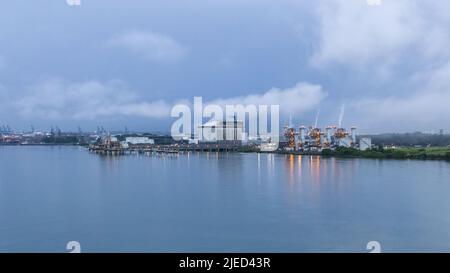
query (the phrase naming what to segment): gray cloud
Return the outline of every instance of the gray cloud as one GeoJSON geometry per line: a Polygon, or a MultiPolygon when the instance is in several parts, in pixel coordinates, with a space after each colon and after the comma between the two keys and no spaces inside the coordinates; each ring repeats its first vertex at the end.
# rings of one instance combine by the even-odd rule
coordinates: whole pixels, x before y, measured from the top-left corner
{"type": "Polygon", "coordinates": [[[419,128],[440,128],[448,123],[448,118],[450,115],[450,107],[447,105],[450,100],[450,80],[447,75],[450,75],[450,61],[436,69],[431,70],[415,76],[416,80],[419,85],[416,90],[405,96],[400,96],[392,95],[387,97],[375,98],[369,98],[355,101],[351,104],[353,113],[362,124],[376,124],[392,130],[399,127],[402,127],[408,130],[415,130],[419,128]]]}
{"type": "Polygon", "coordinates": [[[141,102],[134,92],[129,90],[123,82],[119,81],[111,81],[104,83],[98,81],[76,82],[71,82],[58,79],[52,79],[32,86],[28,88],[28,94],[20,99],[14,104],[22,116],[27,118],[60,119],[91,120],[103,116],[123,115],[128,116],[140,116],[154,118],[166,117],[169,114],[170,106],[163,101],[145,102],[141,102]]]}
{"type": "MultiPolygon", "coordinates": [[[[151,118],[168,118],[171,108],[176,102],[171,103],[161,100],[147,102],[142,100],[121,81],[116,80],[103,83],[98,81],[72,82],[60,79],[50,79],[26,88],[28,93],[13,104],[22,117],[55,120],[92,120],[99,117],[124,116],[137,116],[151,118]]],[[[299,83],[292,87],[284,89],[274,88],[262,93],[255,93],[243,96],[211,100],[204,104],[233,105],[239,104],[248,105],[280,105],[280,112],[287,114],[296,114],[315,109],[327,95],[320,86],[307,83],[299,83]]],[[[189,99],[184,99],[182,103],[189,104],[189,99]]]]}
{"type": "Polygon", "coordinates": [[[0,56],[0,70],[2,70],[6,65],[5,57],[1,55],[0,56]]]}
{"type": "Polygon", "coordinates": [[[107,45],[114,47],[122,48],[130,51],[148,61],[167,62],[173,62],[181,60],[187,53],[187,49],[170,36],[154,32],[136,31],[129,31],[112,37],[107,41],[107,45]]]}
{"type": "Polygon", "coordinates": [[[413,1],[407,0],[385,1],[379,6],[369,6],[363,1],[351,0],[345,1],[334,0],[322,2],[318,10],[319,20],[319,44],[311,60],[313,65],[325,69],[331,64],[340,64],[353,69],[354,73],[377,81],[384,75],[392,76],[387,83],[397,84],[401,81],[412,88],[407,93],[403,90],[380,90],[379,95],[360,99],[347,98],[352,117],[367,130],[373,128],[396,131],[400,128],[408,130],[416,130],[444,126],[450,115],[450,108],[446,105],[450,98],[450,51],[450,34],[447,29],[450,24],[449,3],[445,1],[413,1]],[[412,55],[416,64],[405,68],[405,64],[411,61],[412,55]],[[403,75],[396,74],[396,69],[402,71],[403,75]]]}
{"type": "Polygon", "coordinates": [[[0,83],[0,105],[4,104],[9,102],[9,95],[5,87],[5,86],[0,83]]]}
{"type": "Polygon", "coordinates": [[[384,1],[378,6],[367,5],[366,1],[354,0],[341,1],[337,0],[321,1],[317,12],[319,19],[319,46],[311,60],[314,65],[323,66],[333,62],[351,65],[356,65],[358,69],[365,67],[369,70],[382,65],[390,65],[401,59],[403,53],[407,52],[423,59],[428,60],[436,58],[449,57],[450,34],[448,28],[450,17],[446,10],[450,9],[450,4],[445,1],[416,1],[406,0],[384,1]]]}

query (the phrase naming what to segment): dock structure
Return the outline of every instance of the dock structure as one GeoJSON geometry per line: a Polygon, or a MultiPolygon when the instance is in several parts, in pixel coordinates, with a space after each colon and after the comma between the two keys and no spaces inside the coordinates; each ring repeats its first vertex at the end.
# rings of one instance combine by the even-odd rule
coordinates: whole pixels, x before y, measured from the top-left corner
{"type": "Polygon", "coordinates": [[[103,138],[97,143],[89,146],[89,151],[99,154],[106,155],[142,154],[177,154],[187,152],[229,152],[238,151],[241,147],[241,141],[221,141],[215,142],[189,143],[182,142],[167,144],[157,144],[153,141],[144,141],[140,138],[132,138],[137,141],[130,141],[129,137],[125,141],[121,141],[116,137],[109,135],[103,138]]]}
{"type": "Polygon", "coordinates": [[[99,154],[106,155],[111,155],[138,154],[176,154],[188,152],[234,152],[239,150],[240,146],[235,145],[207,144],[187,144],[183,145],[145,145],[125,147],[115,146],[114,147],[106,145],[93,145],[89,146],[89,151],[99,154]]]}
{"type": "Polygon", "coordinates": [[[125,150],[123,146],[118,142],[116,138],[108,134],[108,135],[100,144],[92,145],[89,146],[89,150],[98,154],[109,155],[121,155],[125,153],[125,150]]]}
{"type": "Polygon", "coordinates": [[[107,155],[121,155],[125,154],[126,151],[127,150],[119,147],[114,148],[104,147],[95,147],[91,146],[90,148],[89,146],[89,151],[94,152],[98,154],[107,155]]]}

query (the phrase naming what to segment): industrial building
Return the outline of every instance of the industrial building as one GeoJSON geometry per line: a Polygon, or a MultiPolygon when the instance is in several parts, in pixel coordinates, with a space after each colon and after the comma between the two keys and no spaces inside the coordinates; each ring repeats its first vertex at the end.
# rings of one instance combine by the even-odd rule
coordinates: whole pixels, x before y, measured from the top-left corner
{"type": "Polygon", "coordinates": [[[154,140],[147,137],[126,137],[124,142],[133,145],[143,145],[141,144],[147,145],[151,145],[155,144],[154,140]]]}
{"type": "Polygon", "coordinates": [[[235,121],[210,121],[200,126],[199,127],[199,136],[196,138],[204,142],[234,141],[241,142],[246,138],[243,130],[243,122],[234,120],[235,121]]]}
{"type": "Polygon", "coordinates": [[[367,150],[372,148],[371,138],[361,138],[359,141],[359,149],[363,151],[367,150]]]}
{"type": "Polygon", "coordinates": [[[310,126],[308,129],[304,126],[300,126],[297,132],[294,127],[286,126],[284,128],[284,136],[286,144],[283,149],[290,151],[320,151],[323,149],[334,149],[338,147],[357,147],[356,136],[356,127],[351,127],[350,132],[343,128],[339,128],[336,126],[327,126],[324,131],[317,127],[310,126]]]}

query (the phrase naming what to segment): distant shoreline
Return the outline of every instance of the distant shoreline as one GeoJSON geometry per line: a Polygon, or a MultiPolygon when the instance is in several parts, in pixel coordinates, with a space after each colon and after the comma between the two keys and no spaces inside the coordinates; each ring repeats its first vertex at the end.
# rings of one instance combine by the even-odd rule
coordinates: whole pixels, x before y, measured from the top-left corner
{"type": "Polygon", "coordinates": [[[4,143],[0,143],[0,146],[81,146],[83,147],[88,145],[81,144],[63,143],[39,143],[21,144],[16,144],[4,143]]]}

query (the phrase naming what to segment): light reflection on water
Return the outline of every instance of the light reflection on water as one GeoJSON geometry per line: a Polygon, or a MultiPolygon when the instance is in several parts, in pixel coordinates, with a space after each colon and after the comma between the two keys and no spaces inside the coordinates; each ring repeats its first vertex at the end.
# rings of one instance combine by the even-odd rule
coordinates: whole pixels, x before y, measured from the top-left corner
{"type": "Polygon", "coordinates": [[[98,156],[77,147],[0,147],[0,251],[64,251],[67,240],[81,241],[84,251],[123,251],[162,252],[197,251],[231,252],[235,251],[262,252],[350,251],[365,252],[366,242],[374,240],[381,242],[384,251],[450,251],[450,163],[437,161],[346,159],[296,155],[217,153],[188,153],[177,155],[154,155],[98,156]]]}

